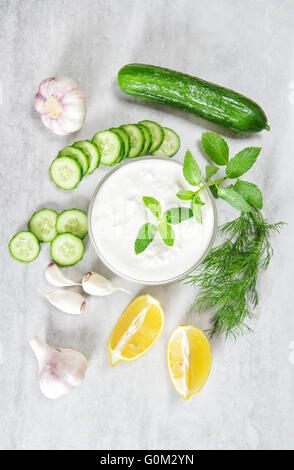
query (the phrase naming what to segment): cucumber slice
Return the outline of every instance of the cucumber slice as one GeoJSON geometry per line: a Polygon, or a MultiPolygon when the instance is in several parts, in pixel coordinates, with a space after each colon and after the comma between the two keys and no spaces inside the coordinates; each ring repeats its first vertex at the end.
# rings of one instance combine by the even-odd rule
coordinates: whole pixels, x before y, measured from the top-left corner
{"type": "Polygon", "coordinates": [[[80,149],[87,155],[88,159],[89,165],[88,169],[86,173],[91,174],[99,165],[101,157],[100,152],[96,144],[88,140],[84,140],[82,141],[78,141],[73,144],[73,147],[79,148],[80,149]]]}
{"type": "Polygon", "coordinates": [[[63,233],[57,235],[51,243],[50,251],[53,261],[62,266],[69,266],[75,264],[83,258],[85,248],[82,240],[77,236],[73,234],[69,233],[63,233]]]}
{"type": "Polygon", "coordinates": [[[21,231],[12,237],[9,243],[9,250],[11,255],[17,260],[23,262],[30,262],[37,258],[40,251],[40,244],[37,238],[32,232],[28,231],[21,231]]]}
{"type": "Polygon", "coordinates": [[[148,154],[149,148],[151,147],[152,143],[152,136],[150,131],[148,127],[147,127],[142,124],[137,124],[137,125],[142,131],[144,135],[145,139],[145,143],[142,151],[140,155],[143,155],[141,156],[148,154]]]}
{"type": "Polygon", "coordinates": [[[66,210],[61,213],[57,218],[56,225],[56,229],[58,233],[71,233],[83,239],[88,232],[87,219],[87,214],[81,210],[75,209],[70,210],[66,210]]]}
{"type": "Polygon", "coordinates": [[[152,144],[149,149],[149,153],[151,154],[160,146],[163,141],[164,137],[164,133],[163,129],[159,124],[149,120],[143,120],[145,121],[141,121],[137,124],[142,124],[148,128],[150,130],[152,138],[152,144]]]}
{"type": "Polygon", "coordinates": [[[101,154],[101,163],[105,165],[114,165],[119,159],[121,155],[123,142],[121,137],[117,133],[107,130],[99,132],[94,135],[93,141],[97,146],[101,154]]]}
{"type": "Polygon", "coordinates": [[[68,147],[64,147],[58,154],[58,157],[69,156],[75,158],[80,164],[82,168],[83,174],[84,176],[87,172],[89,167],[89,160],[86,154],[82,149],[76,148],[72,146],[66,146],[68,147]]]}
{"type": "Polygon", "coordinates": [[[109,130],[114,132],[118,134],[122,138],[124,145],[124,154],[122,158],[123,159],[127,158],[129,154],[130,146],[130,138],[128,134],[121,128],[110,128],[109,130]]]}
{"type": "Polygon", "coordinates": [[[39,241],[44,242],[49,242],[53,240],[57,234],[56,230],[56,226],[57,212],[53,210],[44,208],[34,213],[29,221],[28,225],[31,232],[35,234],[39,241]]]}
{"type": "Polygon", "coordinates": [[[132,158],[136,157],[140,155],[142,151],[144,146],[145,140],[144,134],[140,127],[134,124],[129,124],[120,126],[129,136],[131,145],[128,157],[132,158]]]}
{"type": "Polygon", "coordinates": [[[62,157],[57,157],[52,163],[49,169],[50,177],[55,184],[60,188],[64,190],[69,190],[73,189],[78,185],[82,178],[82,168],[80,164],[77,160],[72,157],[68,156],[62,157]]]}
{"type": "Polygon", "coordinates": [[[180,145],[180,139],[178,135],[173,130],[169,128],[163,127],[164,133],[164,139],[161,145],[157,149],[157,150],[152,153],[152,155],[159,156],[164,156],[171,157],[176,154],[179,149],[180,145]]]}
{"type": "Polygon", "coordinates": [[[121,152],[119,156],[115,162],[113,163],[115,164],[119,163],[122,159],[123,160],[125,153],[125,145],[124,140],[119,133],[118,133],[116,128],[112,128],[108,130],[112,132],[113,132],[118,135],[121,139],[121,152]]]}

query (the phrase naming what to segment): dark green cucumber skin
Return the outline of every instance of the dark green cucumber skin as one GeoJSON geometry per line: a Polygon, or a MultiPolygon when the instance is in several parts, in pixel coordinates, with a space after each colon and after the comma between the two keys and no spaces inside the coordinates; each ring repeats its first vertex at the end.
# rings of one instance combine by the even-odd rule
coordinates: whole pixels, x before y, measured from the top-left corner
{"type": "Polygon", "coordinates": [[[178,108],[194,114],[200,117],[237,132],[258,132],[264,129],[269,130],[265,113],[259,105],[250,99],[238,93],[231,90],[189,75],[162,67],[135,63],[126,65],[118,72],[118,83],[122,91],[130,95],[150,101],[178,108]]]}

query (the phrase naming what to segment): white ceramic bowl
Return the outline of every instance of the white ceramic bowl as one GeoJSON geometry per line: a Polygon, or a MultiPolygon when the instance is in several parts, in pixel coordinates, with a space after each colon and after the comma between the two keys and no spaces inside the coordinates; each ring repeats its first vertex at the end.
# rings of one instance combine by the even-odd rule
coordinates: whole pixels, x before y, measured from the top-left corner
{"type": "Polygon", "coordinates": [[[144,280],[137,279],[128,275],[128,274],[117,269],[116,266],[112,265],[99,249],[93,235],[92,224],[92,216],[94,201],[99,191],[105,182],[116,172],[123,166],[130,165],[134,162],[140,160],[164,160],[179,165],[183,165],[175,160],[172,160],[166,157],[161,157],[147,156],[145,157],[141,157],[124,160],[124,161],[113,168],[101,179],[96,188],[91,199],[88,212],[88,223],[89,235],[97,254],[100,259],[112,272],[121,277],[141,284],[150,285],[166,284],[183,279],[197,267],[208,253],[212,247],[215,239],[217,228],[217,212],[215,203],[210,191],[206,191],[212,205],[214,217],[214,224],[211,238],[206,249],[203,253],[199,260],[187,270],[179,275],[158,281],[144,279],[144,280]]]}

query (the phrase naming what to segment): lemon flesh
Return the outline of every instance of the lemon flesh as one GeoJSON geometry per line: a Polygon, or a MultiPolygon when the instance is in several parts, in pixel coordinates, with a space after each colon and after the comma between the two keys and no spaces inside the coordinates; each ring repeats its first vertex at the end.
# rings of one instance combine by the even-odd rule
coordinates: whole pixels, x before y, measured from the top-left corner
{"type": "Polygon", "coordinates": [[[167,351],[167,357],[168,367],[171,379],[177,391],[187,400],[192,395],[200,391],[209,376],[211,365],[211,351],[209,342],[203,331],[192,325],[181,325],[172,334],[169,340],[167,351]]]}
{"type": "Polygon", "coordinates": [[[125,310],[117,322],[111,334],[109,341],[110,361],[111,365],[114,365],[120,361],[133,361],[137,359],[147,352],[150,348],[157,340],[162,332],[164,324],[164,314],[160,302],[150,295],[143,295],[136,298],[125,310]]]}

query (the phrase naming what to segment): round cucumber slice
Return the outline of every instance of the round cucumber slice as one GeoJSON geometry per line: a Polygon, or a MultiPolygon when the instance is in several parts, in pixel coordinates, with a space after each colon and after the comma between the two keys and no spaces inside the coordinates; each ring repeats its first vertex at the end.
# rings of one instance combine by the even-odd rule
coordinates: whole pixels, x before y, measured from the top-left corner
{"type": "Polygon", "coordinates": [[[73,234],[69,233],[64,233],[56,236],[54,240],[51,243],[50,251],[53,261],[59,265],[64,266],[69,266],[75,264],[83,258],[85,248],[82,240],[77,236],[73,234]]]}
{"type": "Polygon", "coordinates": [[[28,231],[21,231],[12,237],[9,243],[9,250],[11,255],[17,260],[23,262],[30,262],[37,258],[40,251],[40,244],[38,239],[32,232],[28,231]]]}
{"type": "Polygon", "coordinates": [[[66,156],[62,157],[57,157],[52,163],[49,169],[50,177],[55,184],[60,188],[64,190],[69,190],[73,189],[78,185],[82,178],[82,168],[80,164],[77,160],[72,157],[66,156]]]}
{"type": "Polygon", "coordinates": [[[57,212],[53,210],[44,208],[34,213],[28,223],[30,231],[35,234],[39,241],[44,242],[49,242],[53,240],[57,234],[56,230],[56,226],[57,212]]]}
{"type": "Polygon", "coordinates": [[[147,154],[152,144],[152,136],[150,131],[148,127],[147,127],[142,124],[137,124],[137,125],[142,131],[144,135],[145,139],[145,141],[144,146],[140,155],[142,156],[147,154]]]}
{"type": "Polygon", "coordinates": [[[157,150],[152,153],[152,155],[159,156],[164,156],[171,157],[176,154],[180,147],[180,139],[178,135],[173,130],[169,128],[163,127],[164,133],[164,139],[161,145],[157,149],[157,150]]]}
{"type": "Polygon", "coordinates": [[[143,120],[145,121],[141,121],[137,124],[142,124],[148,128],[150,130],[152,138],[152,144],[148,150],[151,155],[159,146],[160,146],[163,141],[164,137],[164,132],[162,127],[157,123],[153,121],[147,120],[143,120]]]}
{"type": "Polygon", "coordinates": [[[66,146],[68,147],[64,147],[58,154],[58,157],[68,156],[72,157],[77,160],[80,164],[82,168],[83,174],[84,175],[86,174],[89,168],[89,160],[87,155],[84,151],[79,148],[76,148],[72,146],[66,146]]]}
{"type": "Polygon", "coordinates": [[[136,157],[140,155],[142,151],[144,146],[145,140],[144,134],[140,127],[134,124],[129,124],[120,126],[129,136],[131,145],[128,157],[132,158],[136,157]]]}
{"type": "Polygon", "coordinates": [[[79,141],[74,143],[73,146],[74,147],[81,149],[88,157],[89,165],[89,167],[86,173],[89,174],[93,173],[93,172],[99,165],[101,157],[100,152],[96,144],[88,140],[83,140],[85,141],[79,141]]]}
{"type": "Polygon", "coordinates": [[[73,234],[81,238],[83,238],[87,235],[88,231],[87,220],[87,214],[81,210],[75,209],[66,210],[61,213],[57,218],[56,225],[56,229],[58,233],[64,233],[68,232],[73,234]]]}
{"type": "Polygon", "coordinates": [[[124,140],[121,136],[117,131],[115,128],[111,128],[110,131],[115,133],[120,137],[121,141],[121,152],[119,156],[115,161],[113,164],[117,164],[118,163],[124,158],[125,150],[125,145],[124,140]]]}
{"type": "Polygon", "coordinates": [[[121,155],[123,143],[122,139],[119,135],[114,132],[107,130],[99,132],[94,135],[93,141],[97,146],[101,154],[101,163],[105,165],[109,165],[110,166],[115,164],[119,159],[121,155]]]}

